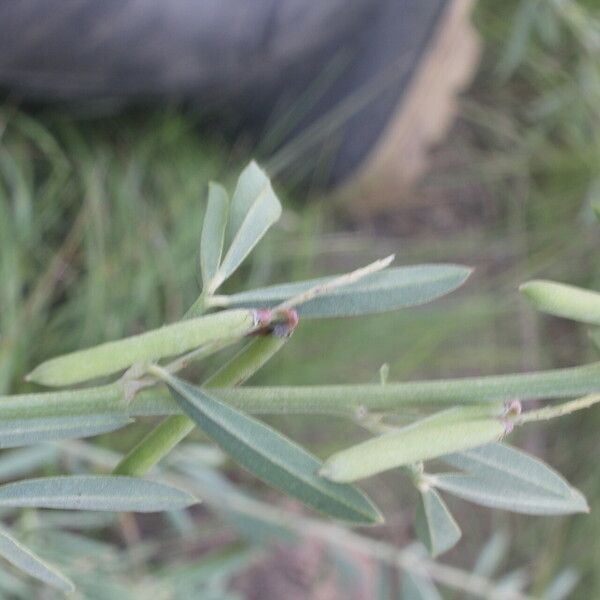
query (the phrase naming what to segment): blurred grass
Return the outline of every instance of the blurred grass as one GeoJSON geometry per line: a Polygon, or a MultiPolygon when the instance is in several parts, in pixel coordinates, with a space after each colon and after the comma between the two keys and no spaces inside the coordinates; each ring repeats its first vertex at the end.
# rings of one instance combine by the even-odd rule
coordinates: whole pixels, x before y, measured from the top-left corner
{"type": "MultiPolygon", "coordinates": [[[[415,192],[415,203],[347,231],[348,215],[336,213],[326,202],[289,203],[279,228],[265,240],[237,283],[249,287],[347,269],[395,251],[400,263],[453,261],[476,265],[477,273],[462,291],[432,305],[387,316],[303,324],[286,350],[255,381],[282,384],[375,380],[380,363],[389,362],[392,379],[487,373],[575,364],[595,356],[583,330],[560,321],[538,317],[517,297],[517,284],[536,275],[599,288],[600,284],[599,233],[588,204],[600,198],[600,10],[596,1],[526,0],[480,0],[475,17],[485,42],[485,55],[476,81],[462,102],[459,120],[448,141],[434,152],[432,170],[415,192]]],[[[195,297],[197,243],[208,179],[231,182],[248,157],[243,147],[232,148],[214,133],[201,133],[193,117],[165,109],[105,118],[73,120],[52,110],[32,114],[7,105],[0,108],[0,392],[23,390],[22,376],[35,364],[48,356],[178,319],[195,297]]],[[[478,512],[473,522],[470,506],[455,504],[467,538],[449,558],[462,565],[474,559],[492,525],[503,524],[516,534],[510,566],[527,564],[539,590],[564,566],[575,565],[584,577],[573,598],[600,598],[600,482],[596,468],[598,412],[527,430],[518,441],[546,458],[588,494],[592,515],[539,520],[478,512]]],[[[343,437],[325,432],[318,422],[284,418],[278,422],[294,435],[324,449],[343,437]]],[[[406,503],[395,476],[381,484],[389,511],[406,503]]],[[[352,427],[335,425],[340,435],[353,435],[352,427]]]]}

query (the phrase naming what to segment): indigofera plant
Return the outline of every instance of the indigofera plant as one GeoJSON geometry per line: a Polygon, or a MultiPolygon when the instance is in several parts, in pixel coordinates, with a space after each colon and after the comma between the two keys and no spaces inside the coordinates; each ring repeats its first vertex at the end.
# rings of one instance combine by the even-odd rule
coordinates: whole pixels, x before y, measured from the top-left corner
{"type": "MultiPolygon", "coordinates": [[[[550,371],[434,381],[391,382],[384,367],[379,384],[284,387],[247,387],[242,384],[283,348],[304,319],[358,316],[420,305],[450,293],[464,283],[472,270],[465,266],[450,264],[391,267],[392,256],[349,273],[299,282],[284,283],[229,295],[220,293],[221,286],[234,273],[281,214],[281,206],[265,173],[253,162],[241,174],[231,200],[222,185],[210,184],[200,243],[199,264],[202,292],[181,320],[158,329],[54,358],[36,367],[27,377],[30,382],[55,388],[88,383],[85,387],[0,397],[0,448],[97,435],[129,425],[141,416],[166,417],[120,460],[112,473],[24,479],[0,486],[0,506],[106,511],[158,511],[180,509],[200,500],[171,483],[142,478],[197,427],[237,464],[262,481],[323,514],[351,525],[377,524],[384,520],[378,508],[354,482],[398,467],[419,492],[415,532],[434,557],[457,544],[462,533],[439,492],[489,507],[536,515],[587,512],[586,499],[548,465],[503,442],[516,425],[556,417],[600,402],[600,363],[550,371]],[[317,414],[347,417],[364,429],[372,437],[338,451],[323,461],[257,418],[254,414],[317,414]],[[179,374],[189,365],[236,344],[243,347],[204,382],[193,384],[179,374]],[[569,402],[525,411],[527,401],[572,398],[569,402]],[[87,382],[120,374],[114,381],[87,382]],[[437,469],[430,470],[429,461],[439,458],[437,469]],[[407,423],[407,408],[414,416],[407,423]]],[[[596,324],[600,323],[600,295],[535,281],[522,288],[541,310],[596,324]]],[[[0,554],[30,575],[65,591],[72,588],[70,581],[15,539],[10,531],[1,530],[0,554]]]]}

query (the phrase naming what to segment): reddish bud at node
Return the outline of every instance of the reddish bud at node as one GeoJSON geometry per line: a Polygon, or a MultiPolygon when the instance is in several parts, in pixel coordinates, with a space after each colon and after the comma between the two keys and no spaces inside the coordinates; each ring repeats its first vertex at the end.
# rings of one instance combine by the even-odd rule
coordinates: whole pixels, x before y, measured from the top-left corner
{"type": "Polygon", "coordinates": [[[255,327],[259,329],[266,326],[270,325],[273,319],[273,311],[269,309],[258,309],[254,311],[254,321],[255,327]]]}

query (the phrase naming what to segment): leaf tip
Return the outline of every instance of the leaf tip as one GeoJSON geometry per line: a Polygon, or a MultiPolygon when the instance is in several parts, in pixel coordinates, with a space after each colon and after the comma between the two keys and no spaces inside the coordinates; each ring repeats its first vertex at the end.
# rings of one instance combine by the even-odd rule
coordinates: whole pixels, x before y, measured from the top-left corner
{"type": "Polygon", "coordinates": [[[520,285],[519,285],[518,289],[520,293],[533,300],[536,296],[544,282],[540,280],[531,280],[520,285]]]}
{"type": "Polygon", "coordinates": [[[318,471],[319,476],[329,480],[333,480],[332,477],[333,475],[331,467],[328,463],[324,463],[320,468],[318,471]]]}

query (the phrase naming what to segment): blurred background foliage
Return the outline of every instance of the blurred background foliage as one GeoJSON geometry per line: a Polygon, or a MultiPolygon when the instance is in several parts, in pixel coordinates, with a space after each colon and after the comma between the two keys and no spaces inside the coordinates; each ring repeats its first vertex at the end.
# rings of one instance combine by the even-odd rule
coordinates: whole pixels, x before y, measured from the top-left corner
{"type": "MultiPolygon", "coordinates": [[[[582,327],[537,315],[517,296],[518,284],[532,277],[545,277],[600,289],[599,237],[589,203],[600,198],[600,9],[596,0],[480,0],[474,18],[485,44],[478,77],[462,99],[459,117],[446,141],[434,150],[428,175],[404,202],[363,218],[309,189],[286,191],[285,182],[276,181],[286,212],[230,289],[341,271],[396,251],[397,263],[460,262],[476,266],[476,274],[460,292],[425,307],[352,321],[337,320],[302,324],[290,345],[252,381],[272,385],[375,381],[380,364],[389,362],[391,379],[487,374],[571,365],[594,359],[596,354],[582,327]]],[[[254,150],[245,139],[232,146],[191,112],[169,107],[119,115],[62,114],[52,109],[29,111],[7,104],[0,107],[0,393],[26,391],[21,377],[34,365],[53,355],[178,319],[197,295],[197,244],[208,179],[231,183],[254,150]]],[[[335,590],[352,589],[353,560],[332,551],[315,564],[315,542],[295,540],[275,553],[256,542],[263,527],[225,512],[217,522],[205,510],[151,519],[115,517],[114,521],[39,518],[32,510],[20,516],[19,528],[62,562],[79,565],[90,598],[139,598],[151,588],[157,598],[209,598],[255,597],[260,579],[264,597],[335,597],[335,590]],[[93,534],[92,542],[75,531],[78,527],[93,534]]],[[[526,518],[449,502],[464,528],[464,540],[446,557],[450,563],[470,570],[487,541],[491,558],[487,571],[524,569],[537,595],[561,572],[562,585],[580,579],[570,598],[600,598],[600,499],[598,411],[530,428],[515,441],[555,466],[588,496],[592,514],[560,518],[526,518]]],[[[0,455],[3,480],[39,470],[80,469],[88,452],[96,465],[105,448],[124,450],[143,433],[139,428],[100,438],[101,447],[64,445],[59,452],[26,450],[0,455]]],[[[413,539],[413,495],[403,490],[401,476],[392,473],[368,484],[390,521],[377,535],[400,547],[413,539]]],[[[347,423],[281,417],[277,424],[323,456],[357,431],[347,423]]],[[[2,568],[0,588],[7,597],[31,597],[31,589],[2,568]]],[[[200,486],[226,496],[228,483],[209,468],[200,486]]],[[[265,498],[265,493],[240,472],[227,473],[265,498]]],[[[267,501],[281,504],[281,498],[267,493],[267,501]]],[[[208,452],[196,445],[189,452],[208,452]]]]}

